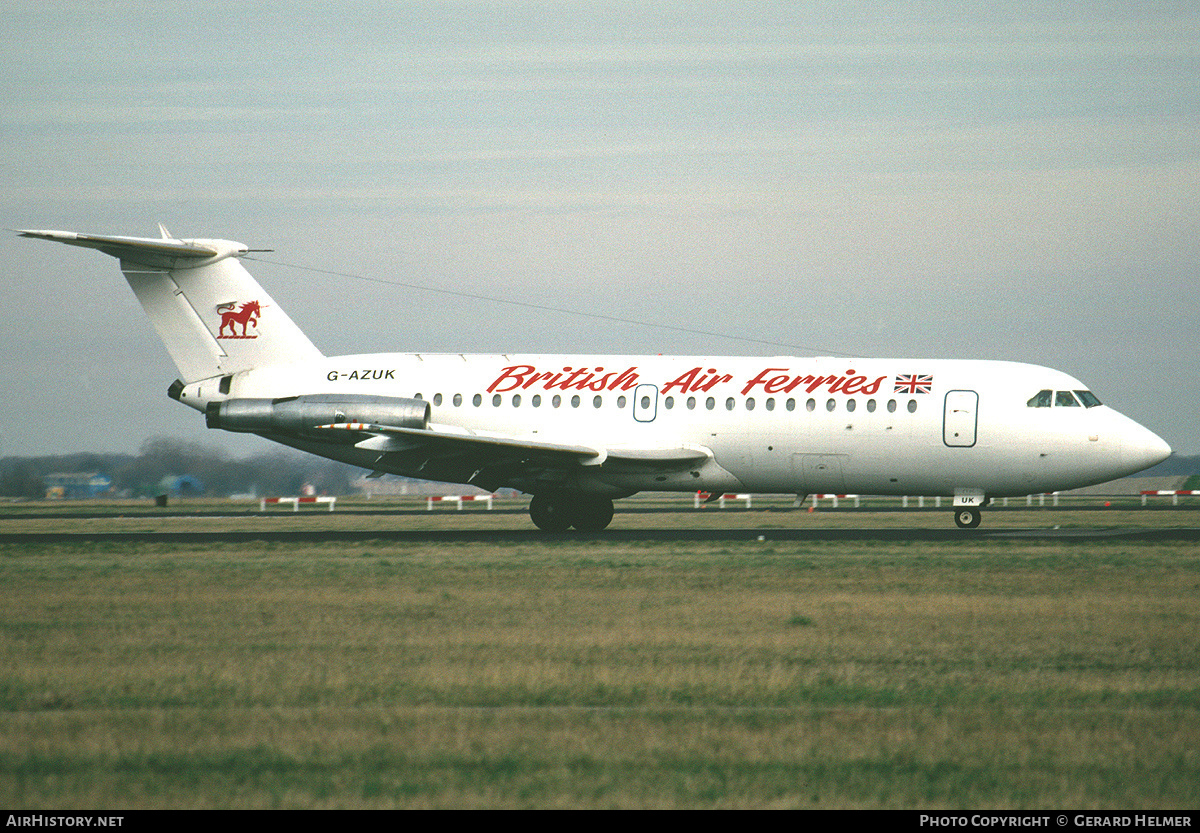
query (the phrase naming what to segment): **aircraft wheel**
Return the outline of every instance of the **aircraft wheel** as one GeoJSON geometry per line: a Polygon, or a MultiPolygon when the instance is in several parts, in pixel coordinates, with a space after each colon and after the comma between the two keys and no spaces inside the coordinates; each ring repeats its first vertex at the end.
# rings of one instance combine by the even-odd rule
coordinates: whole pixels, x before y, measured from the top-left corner
{"type": "Polygon", "coordinates": [[[954,511],[955,524],[962,529],[973,529],[978,527],[981,522],[981,514],[980,510],[973,508],[961,508],[954,511]]]}
{"type": "Polygon", "coordinates": [[[573,508],[574,514],[572,524],[578,532],[599,532],[606,528],[612,520],[614,513],[613,500],[602,497],[588,497],[580,496],[573,508]]]}
{"type": "Polygon", "coordinates": [[[538,528],[546,532],[557,533],[565,532],[572,524],[572,519],[568,511],[569,503],[561,498],[557,497],[552,498],[544,494],[534,495],[531,501],[529,510],[531,519],[538,528]]]}

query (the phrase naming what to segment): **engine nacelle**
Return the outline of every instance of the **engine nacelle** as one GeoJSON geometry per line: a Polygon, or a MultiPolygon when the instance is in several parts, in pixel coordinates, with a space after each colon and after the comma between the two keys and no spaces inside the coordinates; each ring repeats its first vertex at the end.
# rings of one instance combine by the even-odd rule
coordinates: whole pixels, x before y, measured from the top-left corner
{"type": "Polygon", "coordinates": [[[338,394],[320,394],[274,399],[234,399],[209,403],[205,410],[207,427],[239,432],[300,434],[312,436],[318,434],[315,427],[335,423],[366,423],[397,427],[423,429],[427,428],[430,416],[430,404],[424,400],[381,396],[338,394]]]}

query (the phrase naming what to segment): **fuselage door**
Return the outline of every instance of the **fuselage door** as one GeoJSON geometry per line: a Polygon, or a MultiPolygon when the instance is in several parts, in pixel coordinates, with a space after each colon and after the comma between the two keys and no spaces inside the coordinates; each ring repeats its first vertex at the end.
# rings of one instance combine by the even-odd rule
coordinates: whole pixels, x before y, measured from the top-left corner
{"type": "Polygon", "coordinates": [[[975,391],[955,390],[947,393],[945,399],[944,422],[944,444],[953,447],[972,447],[976,444],[978,395],[975,391]]]}
{"type": "Polygon", "coordinates": [[[641,384],[634,389],[633,415],[635,420],[641,422],[651,422],[656,418],[658,394],[658,388],[651,384],[641,384]]]}

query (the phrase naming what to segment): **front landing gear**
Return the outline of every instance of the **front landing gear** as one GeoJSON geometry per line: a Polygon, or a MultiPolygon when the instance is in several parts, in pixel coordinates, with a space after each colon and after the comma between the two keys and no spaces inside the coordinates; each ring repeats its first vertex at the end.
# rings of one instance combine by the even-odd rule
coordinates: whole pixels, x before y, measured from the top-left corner
{"type": "Polygon", "coordinates": [[[956,525],[962,529],[973,529],[978,527],[981,522],[981,513],[979,509],[962,507],[954,510],[954,517],[956,525]]]}
{"type": "Polygon", "coordinates": [[[553,533],[560,533],[572,528],[580,532],[599,532],[606,528],[612,520],[614,509],[612,499],[592,495],[565,493],[543,493],[533,496],[530,505],[531,520],[541,530],[553,533]]]}

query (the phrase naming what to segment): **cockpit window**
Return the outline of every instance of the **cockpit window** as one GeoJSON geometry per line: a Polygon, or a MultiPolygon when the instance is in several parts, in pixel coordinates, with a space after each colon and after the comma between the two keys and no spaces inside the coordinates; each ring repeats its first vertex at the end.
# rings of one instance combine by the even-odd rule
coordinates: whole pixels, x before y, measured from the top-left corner
{"type": "Polygon", "coordinates": [[[1094,394],[1087,390],[1063,391],[1041,390],[1027,401],[1027,406],[1033,408],[1066,407],[1078,407],[1082,404],[1085,407],[1089,408],[1098,406],[1102,404],[1094,394]]]}

